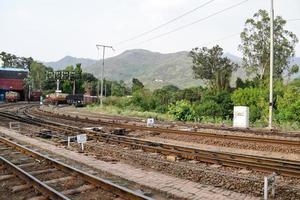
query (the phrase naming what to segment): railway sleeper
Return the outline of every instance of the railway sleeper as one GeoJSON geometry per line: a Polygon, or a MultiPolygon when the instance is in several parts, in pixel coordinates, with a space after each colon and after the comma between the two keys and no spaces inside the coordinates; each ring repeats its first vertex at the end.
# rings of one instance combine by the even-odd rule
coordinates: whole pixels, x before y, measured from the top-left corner
{"type": "Polygon", "coordinates": [[[22,191],[27,190],[33,187],[31,186],[33,185],[27,184],[23,184],[21,185],[13,186],[12,188],[12,192],[15,193],[22,191]]]}

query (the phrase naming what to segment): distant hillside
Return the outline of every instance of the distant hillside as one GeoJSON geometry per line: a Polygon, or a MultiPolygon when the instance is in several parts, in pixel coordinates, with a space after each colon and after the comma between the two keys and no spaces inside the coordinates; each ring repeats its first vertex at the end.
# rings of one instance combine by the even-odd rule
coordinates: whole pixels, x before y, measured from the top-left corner
{"type": "MultiPolygon", "coordinates": [[[[165,85],[172,84],[182,88],[202,85],[203,81],[193,79],[192,67],[192,61],[190,57],[188,57],[188,52],[184,51],[175,53],[163,54],[140,49],[136,49],[134,50],[128,50],[117,56],[105,59],[105,78],[112,80],[123,80],[128,83],[131,83],[132,78],[137,78],[143,82],[148,88],[158,88],[165,85]]],[[[100,77],[100,71],[102,64],[102,60],[96,62],[96,60],[71,57],[72,56],[67,56],[56,62],[49,62],[44,64],[54,67],[56,69],[61,69],[70,64],[74,65],[77,63],[82,63],[83,71],[93,73],[96,77],[100,77]]],[[[241,68],[233,74],[231,83],[233,86],[237,77],[246,78],[246,72],[241,68]]],[[[229,58],[236,63],[241,64],[241,58],[225,52],[225,56],[229,58]]],[[[293,64],[298,64],[300,67],[300,57],[294,59],[293,64]]],[[[300,72],[293,77],[294,78],[300,77],[300,72]]]]}
{"type": "Polygon", "coordinates": [[[60,70],[65,68],[66,66],[71,65],[75,66],[77,63],[81,63],[82,67],[90,66],[91,65],[97,62],[96,61],[96,60],[85,58],[78,58],[70,56],[65,56],[65,57],[55,62],[44,62],[45,65],[54,68],[56,70],[60,70]]]}
{"type": "MultiPolygon", "coordinates": [[[[180,52],[168,54],[163,54],[149,51],[145,50],[138,49],[136,50],[129,50],[119,55],[105,60],[105,75],[108,79],[119,80],[123,80],[126,82],[130,82],[133,77],[137,78],[141,80],[144,84],[151,88],[155,88],[160,87],[164,85],[172,84],[176,85],[180,87],[188,87],[202,84],[200,80],[194,80],[192,75],[192,71],[191,67],[192,63],[191,59],[187,56],[188,52],[180,52]]],[[[100,68],[99,62],[95,64],[84,68],[85,71],[93,72],[99,78],[100,68]]]]}

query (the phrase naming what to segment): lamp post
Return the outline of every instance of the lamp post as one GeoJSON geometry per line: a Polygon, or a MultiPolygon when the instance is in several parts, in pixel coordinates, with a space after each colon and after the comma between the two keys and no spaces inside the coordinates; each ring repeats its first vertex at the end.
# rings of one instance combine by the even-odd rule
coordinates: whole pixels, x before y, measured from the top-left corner
{"type": "MultiPolygon", "coordinates": [[[[109,48],[113,50],[114,51],[113,47],[111,46],[96,44],[96,48],[98,49],[98,53],[100,56],[99,51],[102,46],[103,50],[102,66],[101,75],[101,85],[100,100],[100,104],[102,107],[103,101],[103,86],[104,70],[104,66],[105,52],[105,48],[109,48]]],[[[100,82],[98,78],[98,86],[97,91],[98,89],[97,93],[98,97],[99,100],[99,88],[100,82]]],[[[99,59],[100,61],[100,58],[99,59]]]]}

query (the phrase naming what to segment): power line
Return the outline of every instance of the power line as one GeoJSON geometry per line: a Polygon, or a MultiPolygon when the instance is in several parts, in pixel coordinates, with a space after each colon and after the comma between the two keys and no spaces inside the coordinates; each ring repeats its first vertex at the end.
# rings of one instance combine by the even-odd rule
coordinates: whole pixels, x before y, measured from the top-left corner
{"type": "Polygon", "coordinates": [[[300,21],[300,18],[296,18],[294,19],[288,19],[285,21],[300,21]]]}
{"type": "Polygon", "coordinates": [[[212,44],[216,42],[222,41],[236,36],[240,35],[240,32],[236,32],[236,33],[228,35],[218,39],[205,43],[204,43],[198,46],[206,46],[212,44]]]}
{"type": "MultiPolygon", "coordinates": [[[[236,32],[236,33],[231,34],[215,40],[205,43],[203,43],[200,45],[198,46],[206,46],[216,42],[222,41],[236,36],[240,35],[240,32],[236,32]]],[[[300,18],[296,18],[294,19],[288,19],[285,21],[300,21],[300,18]]]]}
{"type": "Polygon", "coordinates": [[[214,16],[222,13],[226,11],[234,8],[249,1],[250,0],[244,0],[238,3],[221,10],[216,12],[212,14],[195,21],[188,24],[186,24],[170,31],[153,37],[149,39],[136,44],[134,45],[137,45],[145,43],[164,36],[180,30],[195,24],[201,22],[214,16]]]}
{"type": "Polygon", "coordinates": [[[216,0],[211,0],[193,9],[186,12],[181,15],[166,22],[156,27],[142,33],[132,37],[132,38],[127,39],[119,42],[116,44],[120,44],[134,40],[148,34],[165,26],[173,22],[178,20],[183,17],[194,12],[203,7],[211,3],[216,0]]]}

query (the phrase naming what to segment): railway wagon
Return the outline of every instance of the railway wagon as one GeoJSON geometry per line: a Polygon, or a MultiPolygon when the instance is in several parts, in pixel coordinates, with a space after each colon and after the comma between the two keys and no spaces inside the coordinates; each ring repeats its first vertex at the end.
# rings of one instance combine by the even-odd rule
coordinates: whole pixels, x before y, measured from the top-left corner
{"type": "Polygon", "coordinates": [[[66,98],[68,94],[64,93],[57,94],[53,93],[52,94],[46,95],[45,103],[48,104],[52,104],[56,105],[61,104],[65,104],[67,103],[67,99],[66,98]]]}
{"type": "Polygon", "coordinates": [[[38,91],[33,91],[32,93],[31,91],[30,100],[33,101],[40,101],[40,97],[42,96],[42,92],[38,91]]]}
{"type": "Polygon", "coordinates": [[[5,93],[5,98],[6,102],[18,102],[16,101],[20,100],[20,94],[18,92],[10,91],[5,93]]]}
{"type": "Polygon", "coordinates": [[[97,98],[98,99],[96,96],[92,96],[80,94],[76,94],[74,95],[69,95],[66,97],[67,101],[68,104],[71,105],[75,105],[77,107],[83,106],[97,102],[97,98]]]}

